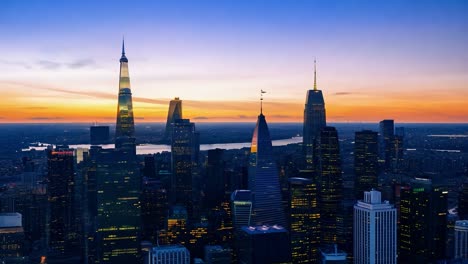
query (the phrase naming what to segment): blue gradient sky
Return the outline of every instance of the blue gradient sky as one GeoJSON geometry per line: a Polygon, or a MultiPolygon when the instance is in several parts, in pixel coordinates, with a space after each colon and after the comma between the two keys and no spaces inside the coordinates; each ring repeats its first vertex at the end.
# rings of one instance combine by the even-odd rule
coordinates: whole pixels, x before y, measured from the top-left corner
{"type": "Polygon", "coordinates": [[[318,85],[324,92],[330,121],[375,121],[389,117],[404,122],[468,122],[468,111],[465,106],[468,97],[468,1],[285,1],[194,1],[7,1],[0,6],[1,55],[0,60],[0,88],[9,100],[2,108],[16,108],[15,115],[2,117],[1,122],[37,120],[78,121],[113,118],[116,103],[118,68],[121,37],[125,35],[133,95],[143,99],[135,103],[136,114],[149,121],[165,120],[168,99],[177,96],[186,101],[186,117],[220,121],[243,117],[254,119],[257,108],[258,90],[268,90],[266,109],[276,121],[301,121],[306,91],[313,84],[313,58],[318,58],[318,85]],[[84,114],[89,107],[102,110],[102,115],[84,114]],[[52,99],[57,105],[49,106],[52,99]]]}

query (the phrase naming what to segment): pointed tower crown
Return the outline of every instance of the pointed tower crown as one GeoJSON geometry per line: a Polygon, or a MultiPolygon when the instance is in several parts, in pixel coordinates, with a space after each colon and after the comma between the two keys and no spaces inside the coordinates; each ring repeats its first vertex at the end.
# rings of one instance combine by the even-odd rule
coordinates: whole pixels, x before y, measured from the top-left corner
{"type": "Polygon", "coordinates": [[[125,49],[124,38],[122,41],[122,53],[121,57],[120,62],[128,62],[128,60],[125,55],[125,49]]]}

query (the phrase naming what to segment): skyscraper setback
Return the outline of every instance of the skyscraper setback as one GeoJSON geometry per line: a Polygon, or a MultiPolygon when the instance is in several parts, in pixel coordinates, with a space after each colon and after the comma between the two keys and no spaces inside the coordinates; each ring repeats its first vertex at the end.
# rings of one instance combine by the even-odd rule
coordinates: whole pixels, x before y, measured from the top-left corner
{"type": "Polygon", "coordinates": [[[128,66],[128,60],[125,54],[125,47],[123,41],[122,46],[122,54],[120,60],[120,72],[119,87],[118,104],[117,113],[116,132],[115,136],[116,140],[121,137],[126,137],[133,138],[135,130],[134,127],[134,121],[132,101],[132,95],[130,87],[130,82],[128,66]]]}

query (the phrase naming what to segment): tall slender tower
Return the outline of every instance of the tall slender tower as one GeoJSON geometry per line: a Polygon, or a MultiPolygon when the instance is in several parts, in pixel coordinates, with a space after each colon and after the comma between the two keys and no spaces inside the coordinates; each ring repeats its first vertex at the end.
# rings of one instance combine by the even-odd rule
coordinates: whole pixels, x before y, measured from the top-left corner
{"type": "Polygon", "coordinates": [[[132,102],[132,96],[130,86],[130,82],[128,66],[128,60],[125,55],[125,51],[124,42],[122,42],[122,55],[120,59],[120,68],[119,91],[117,112],[116,131],[115,138],[127,137],[132,138],[134,137],[134,120],[132,102]]]}
{"type": "Polygon", "coordinates": [[[250,190],[252,191],[253,197],[252,203],[253,207],[252,225],[279,225],[285,227],[286,225],[285,216],[282,205],[278,169],[272,154],[272,144],[268,127],[265,117],[261,110],[252,138],[251,151],[249,163],[248,184],[250,190]]]}
{"type": "Polygon", "coordinates": [[[341,166],[339,143],[337,130],[333,127],[325,127],[322,131],[320,137],[320,141],[318,149],[319,163],[319,180],[320,184],[319,199],[320,217],[321,239],[321,246],[335,244],[339,241],[338,237],[339,233],[337,229],[340,215],[340,208],[343,197],[341,166]]]}
{"type": "Polygon", "coordinates": [[[355,132],[355,140],[354,163],[356,180],[355,185],[355,197],[357,201],[361,197],[363,192],[369,190],[373,188],[377,188],[378,180],[378,133],[373,131],[367,130],[355,132]]]}
{"type": "Polygon", "coordinates": [[[314,60],[314,86],[313,90],[308,90],[304,112],[303,137],[303,145],[306,163],[306,169],[314,169],[315,166],[314,155],[316,143],[317,138],[320,136],[320,132],[326,125],[326,116],[324,99],[322,93],[322,91],[317,89],[316,74],[316,63],[314,60]]]}
{"type": "Polygon", "coordinates": [[[170,102],[167,119],[165,132],[164,139],[170,141],[171,139],[173,127],[173,123],[175,123],[175,121],[179,119],[183,119],[182,110],[182,100],[179,99],[179,97],[175,97],[173,101],[172,99],[170,102]]]}

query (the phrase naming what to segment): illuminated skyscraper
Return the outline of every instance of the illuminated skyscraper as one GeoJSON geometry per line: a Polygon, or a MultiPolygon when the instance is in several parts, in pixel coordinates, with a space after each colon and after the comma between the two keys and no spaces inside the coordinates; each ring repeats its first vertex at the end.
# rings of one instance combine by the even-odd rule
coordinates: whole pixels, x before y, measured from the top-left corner
{"type": "Polygon", "coordinates": [[[458,259],[463,260],[468,262],[468,220],[458,220],[460,221],[456,221],[455,228],[455,259],[458,259]]]}
{"type": "Polygon", "coordinates": [[[139,258],[140,248],[140,235],[141,215],[139,202],[141,183],[140,172],[136,155],[127,149],[102,149],[97,155],[96,160],[97,198],[97,235],[96,244],[99,263],[137,263],[139,258]]]}
{"type": "Polygon", "coordinates": [[[355,137],[354,162],[356,182],[355,185],[355,196],[357,200],[362,196],[363,192],[377,187],[378,181],[378,133],[373,131],[367,130],[355,132],[355,137]]]}
{"type": "Polygon", "coordinates": [[[125,51],[124,42],[122,44],[122,55],[120,59],[120,74],[119,85],[118,106],[117,111],[116,132],[115,136],[116,140],[116,148],[118,143],[117,140],[122,137],[134,138],[134,121],[132,101],[132,95],[130,87],[130,82],[128,66],[128,60],[125,55],[125,51]]]}
{"type": "Polygon", "coordinates": [[[54,254],[59,255],[64,255],[69,254],[74,250],[73,243],[75,228],[74,222],[75,218],[74,203],[74,188],[75,182],[74,159],[74,154],[73,150],[67,149],[56,149],[48,151],[48,197],[50,209],[49,228],[49,245],[54,254]]]}
{"type": "Polygon", "coordinates": [[[381,192],[372,190],[368,192],[364,192],[364,200],[358,201],[354,207],[354,263],[359,264],[397,264],[397,216],[396,209],[387,201],[381,202],[381,192]]]}
{"type": "Polygon", "coordinates": [[[295,263],[318,263],[318,251],[320,238],[318,221],[319,215],[315,213],[318,205],[316,198],[317,187],[312,180],[303,178],[294,177],[289,179],[290,207],[289,205],[290,221],[290,232],[292,256],[292,261],[295,263]]]}
{"type": "Polygon", "coordinates": [[[174,122],[179,119],[183,119],[182,110],[182,100],[179,99],[179,97],[177,97],[170,101],[168,113],[167,118],[165,133],[164,138],[166,140],[170,140],[172,135],[172,130],[173,124],[174,122]]]}
{"type": "MultiPolygon", "coordinates": [[[[316,150],[316,139],[320,136],[320,132],[326,125],[326,115],[324,99],[322,93],[322,91],[317,89],[316,76],[316,71],[314,68],[314,86],[313,90],[308,90],[304,112],[303,137],[303,145],[306,163],[306,169],[315,169],[316,157],[313,156],[316,150]]],[[[314,65],[315,67],[315,60],[314,65]]]]}
{"type": "Polygon", "coordinates": [[[320,140],[318,150],[318,157],[319,162],[318,166],[320,175],[319,176],[320,189],[319,194],[320,221],[321,235],[321,246],[335,244],[338,242],[338,234],[337,229],[338,223],[338,219],[343,198],[340,151],[337,130],[333,127],[325,127],[320,134],[320,140]]]}
{"type": "Polygon", "coordinates": [[[198,134],[195,130],[195,124],[191,123],[189,119],[179,119],[174,122],[173,128],[171,148],[172,170],[172,176],[171,185],[172,191],[171,196],[173,200],[171,201],[173,205],[175,204],[180,205],[185,207],[188,213],[190,220],[193,216],[194,208],[194,198],[193,179],[196,175],[198,167],[199,143],[198,134]]]}
{"type": "Polygon", "coordinates": [[[249,164],[249,188],[252,192],[253,198],[252,202],[253,208],[252,225],[279,225],[285,227],[286,223],[285,218],[285,214],[282,207],[278,168],[272,154],[273,150],[269,130],[265,117],[261,111],[252,138],[251,150],[249,164]]]}
{"type": "Polygon", "coordinates": [[[445,258],[447,219],[447,191],[439,187],[433,186],[431,180],[427,179],[418,178],[413,180],[409,186],[401,189],[400,214],[400,227],[399,244],[400,246],[399,259],[402,263],[427,263],[445,258]]]}

